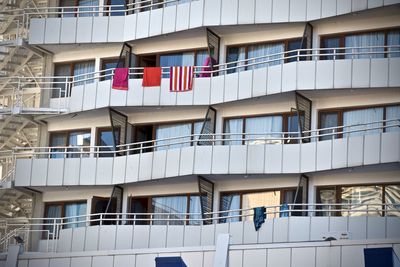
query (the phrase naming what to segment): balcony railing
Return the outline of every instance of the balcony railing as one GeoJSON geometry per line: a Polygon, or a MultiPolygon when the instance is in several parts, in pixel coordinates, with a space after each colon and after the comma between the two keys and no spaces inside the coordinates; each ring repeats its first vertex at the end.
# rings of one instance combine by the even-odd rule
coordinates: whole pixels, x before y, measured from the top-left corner
{"type": "Polygon", "coordinates": [[[303,136],[300,132],[278,132],[256,133],[235,133],[197,134],[132,143],[115,146],[101,146],[37,147],[28,148],[20,147],[13,148],[13,156],[17,158],[76,158],[112,156],[119,156],[129,154],[136,154],[189,146],[197,146],[205,144],[209,146],[226,145],[253,145],[276,144],[290,144],[316,142],[322,138],[325,140],[330,139],[335,139],[341,136],[345,138],[356,135],[366,135],[378,132],[388,132],[394,130],[399,131],[400,123],[400,118],[396,119],[384,120],[366,123],[324,128],[313,130],[303,132],[303,136]]]}

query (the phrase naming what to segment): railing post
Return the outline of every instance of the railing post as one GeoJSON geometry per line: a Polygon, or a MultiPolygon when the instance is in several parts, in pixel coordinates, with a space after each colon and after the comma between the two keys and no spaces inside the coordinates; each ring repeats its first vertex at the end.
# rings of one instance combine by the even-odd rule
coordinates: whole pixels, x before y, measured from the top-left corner
{"type": "Polygon", "coordinates": [[[102,226],[103,222],[103,213],[101,213],[100,216],[100,226],[102,226]]]}

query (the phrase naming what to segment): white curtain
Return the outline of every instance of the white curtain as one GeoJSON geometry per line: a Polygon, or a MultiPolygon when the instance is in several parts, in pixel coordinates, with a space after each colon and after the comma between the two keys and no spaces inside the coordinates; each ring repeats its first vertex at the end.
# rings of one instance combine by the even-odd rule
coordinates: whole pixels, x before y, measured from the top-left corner
{"type": "MultiPolygon", "coordinates": [[[[203,121],[198,121],[200,122],[195,122],[194,125],[193,133],[196,134],[201,134],[201,130],[203,125],[203,121]]],[[[194,140],[196,140],[200,137],[198,136],[196,136],[195,135],[194,140]]]]}
{"type": "MultiPolygon", "coordinates": [[[[386,120],[398,119],[400,120],[400,106],[391,106],[386,108],[386,120]]],[[[386,129],[386,132],[396,132],[400,131],[400,127],[398,126],[396,127],[391,127],[386,129]]],[[[386,124],[387,126],[394,125],[399,125],[400,121],[391,121],[393,122],[387,122],[386,124]]]]}
{"type": "Polygon", "coordinates": [[[273,132],[278,133],[282,132],[282,128],[283,120],[282,116],[267,116],[265,117],[247,118],[245,123],[246,127],[245,131],[246,133],[246,137],[253,140],[246,141],[247,144],[253,144],[276,143],[282,143],[278,140],[269,140],[265,141],[264,138],[269,137],[281,137],[281,134],[270,134],[273,132]],[[253,134],[263,134],[261,135],[251,135],[253,134]]]}
{"type": "Polygon", "coordinates": [[[267,44],[253,45],[249,47],[248,52],[248,59],[252,58],[264,56],[269,56],[259,59],[257,59],[249,61],[250,64],[270,60],[275,60],[269,63],[254,65],[255,66],[251,66],[247,69],[253,69],[282,64],[284,60],[276,60],[277,59],[281,59],[283,58],[283,54],[279,55],[271,56],[278,53],[283,53],[284,51],[284,43],[278,43],[276,44],[267,44]]]}
{"type": "MultiPolygon", "coordinates": [[[[73,203],[69,204],[65,204],[65,217],[79,216],[83,216],[66,220],[68,223],[81,221],[85,219],[83,215],[87,214],[87,204],[85,203],[73,203]]],[[[85,222],[81,222],[81,223],[71,224],[67,224],[64,228],[70,228],[81,227],[85,226],[85,222]]]]}
{"type": "MultiPolygon", "coordinates": [[[[165,125],[161,125],[157,127],[156,132],[156,140],[160,139],[177,137],[182,136],[187,136],[191,135],[192,129],[192,123],[185,123],[183,124],[165,125]]],[[[190,142],[180,143],[182,144],[168,145],[170,144],[180,142],[189,141],[192,139],[189,137],[185,137],[183,138],[179,138],[171,140],[156,141],[157,148],[155,149],[158,151],[163,150],[183,147],[190,146],[190,142]]]]}
{"type": "MultiPolygon", "coordinates": [[[[170,225],[179,225],[183,224],[182,218],[183,220],[185,217],[185,215],[180,215],[187,212],[187,196],[171,196],[169,197],[156,197],[152,198],[153,213],[163,213],[168,214],[173,213],[177,213],[179,214],[170,215],[169,219],[176,219],[178,220],[168,222],[170,225]]],[[[160,225],[167,224],[167,221],[161,220],[162,219],[166,219],[169,217],[165,215],[154,215],[155,219],[161,219],[159,221],[154,221],[153,224],[160,225]]]]}
{"type": "MultiPolygon", "coordinates": [[[[94,72],[95,66],[95,62],[93,61],[86,61],[88,62],[83,62],[74,64],[74,76],[90,73],[94,72]]],[[[90,74],[81,76],[75,78],[75,81],[79,81],[75,83],[74,86],[81,85],[85,83],[87,83],[86,84],[94,82],[92,81],[94,80],[89,78],[93,78],[94,76],[93,74],[90,74]],[[81,80],[85,80],[87,81],[78,82],[81,80]],[[89,79],[91,80],[87,80],[87,79],[89,79]]]]}
{"type": "Polygon", "coordinates": [[[189,207],[189,213],[193,214],[193,213],[198,214],[200,215],[190,215],[189,217],[194,220],[194,221],[189,221],[189,224],[194,225],[202,224],[201,223],[201,221],[195,221],[196,220],[198,220],[202,218],[201,213],[201,207],[200,196],[190,196],[189,202],[190,200],[189,207]]]}
{"type": "MultiPolygon", "coordinates": [[[[240,209],[240,195],[238,194],[228,194],[226,195],[222,195],[220,200],[221,204],[221,211],[236,210],[240,209]]],[[[238,217],[240,213],[239,211],[237,211],[233,212],[221,213],[221,216],[238,216],[232,218],[222,219],[220,221],[221,223],[230,222],[236,222],[240,220],[239,217],[238,217]]]]}
{"type": "MultiPolygon", "coordinates": [[[[400,30],[389,31],[387,38],[387,44],[388,46],[395,45],[399,46],[400,44],[400,30]]],[[[389,48],[389,50],[391,53],[390,52],[389,57],[400,57],[400,47],[396,47],[398,48],[389,48]]]]}
{"type": "MultiPolygon", "coordinates": [[[[382,123],[376,123],[367,125],[355,126],[350,126],[352,125],[373,122],[383,120],[383,108],[369,108],[367,109],[363,109],[351,111],[347,111],[343,113],[343,125],[348,127],[344,127],[344,131],[362,130],[369,129],[382,126],[382,123]]],[[[368,134],[375,134],[383,131],[380,129],[376,129],[374,130],[369,130],[365,131],[353,132],[349,134],[343,134],[344,137],[351,136],[356,136],[368,134]]]]}
{"type": "Polygon", "coordinates": [[[225,135],[225,139],[231,139],[234,141],[225,141],[225,144],[230,145],[240,145],[242,144],[242,140],[237,140],[242,138],[242,135],[238,135],[243,133],[243,119],[228,119],[230,120],[225,120],[225,133],[229,133],[236,134],[236,135],[225,135]]]}
{"type": "MultiPolygon", "coordinates": [[[[385,33],[368,33],[366,34],[351,35],[345,37],[345,47],[360,47],[381,46],[385,45],[385,33]]],[[[354,48],[356,49],[346,49],[346,53],[360,53],[362,54],[350,55],[346,55],[345,58],[348,59],[355,58],[353,59],[368,58],[383,58],[385,54],[364,54],[370,52],[383,52],[384,48],[363,49],[359,48],[360,49],[354,48]]]]}

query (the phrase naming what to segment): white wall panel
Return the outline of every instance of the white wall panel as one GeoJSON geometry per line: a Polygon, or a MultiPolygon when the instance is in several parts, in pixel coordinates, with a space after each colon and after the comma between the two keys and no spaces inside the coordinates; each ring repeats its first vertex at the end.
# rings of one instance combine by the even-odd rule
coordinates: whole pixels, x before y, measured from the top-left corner
{"type": "Polygon", "coordinates": [[[282,171],[282,156],[283,150],[282,145],[275,144],[271,145],[266,144],[265,161],[265,172],[270,173],[281,173],[282,171]]]}
{"type": "Polygon", "coordinates": [[[114,267],[119,267],[124,266],[135,267],[135,255],[115,255],[114,258],[114,267]]]}
{"type": "Polygon", "coordinates": [[[331,164],[332,160],[332,140],[325,140],[323,141],[318,141],[317,144],[317,170],[326,170],[332,168],[331,164]]]}
{"type": "Polygon", "coordinates": [[[358,166],[363,164],[363,147],[364,149],[363,140],[364,136],[351,136],[353,137],[349,137],[348,154],[348,166],[358,166]]]}
{"type": "Polygon", "coordinates": [[[391,238],[393,239],[400,238],[400,230],[399,232],[400,226],[400,218],[398,217],[386,217],[387,223],[387,227],[386,238],[391,238]]]}
{"type": "Polygon", "coordinates": [[[296,90],[297,74],[297,62],[291,62],[283,65],[282,76],[282,92],[292,91],[296,90]]]}
{"type": "Polygon", "coordinates": [[[315,20],[320,18],[321,16],[321,10],[322,0],[307,0],[307,20],[315,20]]]}
{"type": "Polygon", "coordinates": [[[367,239],[377,239],[386,238],[386,219],[383,217],[375,217],[369,216],[371,217],[367,217],[367,239]]]}
{"type": "Polygon", "coordinates": [[[31,176],[32,164],[32,159],[17,159],[16,162],[15,181],[15,186],[29,186],[30,184],[31,176]]]}
{"type": "Polygon", "coordinates": [[[93,21],[93,17],[78,17],[77,19],[77,23],[76,42],[79,43],[90,43],[92,40],[92,33],[93,21]]]}
{"type": "Polygon", "coordinates": [[[215,224],[210,224],[212,225],[202,225],[201,228],[201,245],[203,246],[207,246],[214,245],[215,238],[214,240],[215,233],[215,224]]]}
{"type": "Polygon", "coordinates": [[[61,28],[60,39],[60,43],[75,43],[76,41],[77,27],[77,18],[75,17],[69,17],[67,18],[62,18],[61,21],[61,28]]]}
{"type": "MultiPolygon", "coordinates": [[[[352,70],[352,66],[351,68],[352,61],[350,60],[337,60],[335,61],[334,70],[334,87],[337,88],[350,88],[351,86],[352,76],[351,72],[352,70]]],[[[322,1],[327,1],[329,2],[331,0],[324,0],[322,1]]]]}
{"type": "Polygon", "coordinates": [[[255,244],[257,243],[258,235],[258,231],[255,231],[254,224],[254,222],[250,220],[247,220],[243,222],[243,244],[255,244]]]}
{"type": "Polygon", "coordinates": [[[154,267],[155,258],[159,255],[155,254],[138,254],[136,258],[136,266],[145,267],[154,267]]]}
{"type": "Polygon", "coordinates": [[[114,157],[113,168],[113,172],[112,179],[113,179],[112,183],[115,184],[120,184],[124,183],[125,179],[126,165],[127,157],[125,156],[117,156],[119,157],[114,157]]]}
{"type": "Polygon", "coordinates": [[[102,225],[101,227],[100,225],[99,240],[99,246],[98,250],[113,250],[115,249],[116,235],[116,225],[102,225]]]}
{"type": "Polygon", "coordinates": [[[72,240],[71,251],[74,252],[84,251],[85,242],[86,228],[87,227],[76,227],[78,228],[73,228],[72,236],[72,240]]]}
{"type": "Polygon", "coordinates": [[[32,267],[45,267],[49,266],[49,259],[32,259],[30,260],[29,261],[29,266],[32,267]]]}
{"type": "Polygon", "coordinates": [[[117,225],[116,238],[116,248],[117,250],[126,249],[130,249],[132,248],[133,234],[133,225],[117,225]]]}
{"type": "MultiPolygon", "coordinates": [[[[70,267],[70,264],[71,258],[54,258],[50,259],[50,267],[70,267]]],[[[19,267],[21,266],[19,265],[18,265],[19,267]]]]}
{"type": "Polygon", "coordinates": [[[150,20],[149,22],[150,16],[150,11],[144,11],[146,12],[142,12],[138,13],[136,31],[136,39],[138,39],[145,38],[149,36],[149,26],[150,20]]]}
{"type": "Polygon", "coordinates": [[[243,250],[231,250],[227,252],[229,253],[228,257],[229,267],[242,267],[243,259],[243,250]]]}
{"type": "Polygon", "coordinates": [[[107,107],[109,106],[110,100],[111,80],[106,80],[104,81],[100,81],[97,86],[96,106],[96,108],[107,107]]]}
{"type": "Polygon", "coordinates": [[[60,230],[59,237],[59,239],[57,243],[57,252],[69,252],[71,251],[72,239],[72,228],[68,228],[70,229],[64,229],[60,230]]]}
{"type": "Polygon", "coordinates": [[[175,31],[176,25],[176,18],[177,6],[175,5],[171,5],[173,6],[165,7],[164,10],[163,22],[162,31],[164,33],[169,33],[175,31]]]}
{"type": "MultiPolygon", "coordinates": [[[[265,266],[267,266],[267,249],[249,249],[243,251],[243,267],[265,266]]],[[[268,265],[269,266],[280,266],[278,265],[268,265]]]]}
{"type": "Polygon", "coordinates": [[[169,225],[168,227],[167,234],[167,238],[166,247],[182,247],[184,243],[183,237],[184,235],[184,227],[180,225],[169,225]]]}
{"type": "Polygon", "coordinates": [[[398,75],[398,71],[400,68],[400,58],[390,58],[389,61],[389,86],[399,86],[400,84],[400,75],[398,75]]]}
{"type": "Polygon", "coordinates": [[[370,77],[371,81],[370,87],[383,87],[388,86],[389,65],[389,60],[384,58],[380,58],[382,59],[375,59],[371,60],[371,73],[370,77]]]}
{"type": "Polygon", "coordinates": [[[383,2],[385,1],[382,0],[368,0],[368,8],[374,8],[383,6],[383,2]]]}
{"type": "Polygon", "coordinates": [[[101,157],[97,159],[96,178],[96,185],[109,185],[112,183],[113,163],[113,157],[107,158],[106,157],[102,158],[101,157]]]}
{"type": "Polygon", "coordinates": [[[124,25],[125,25],[124,30],[124,41],[128,41],[133,40],[136,38],[136,30],[137,14],[132,14],[125,16],[125,20],[124,25]]]}
{"type": "Polygon", "coordinates": [[[329,228],[329,232],[343,232],[348,230],[347,224],[348,224],[347,220],[349,219],[346,217],[330,217],[329,228]]]}
{"type": "Polygon", "coordinates": [[[188,175],[193,173],[194,155],[194,147],[192,146],[190,147],[184,147],[181,149],[180,158],[179,175],[188,175]]]}
{"type": "Polygon", "coordinates": [[[32,186],[44,186],[46,185],[47,175],[48,159],[34,159],[33,162],[32,166],[31,183],[32,186]]]}
{"type": "Polygon", "coordinates": [[[344,0],[336,0],[337,2],[337,13],[338,15],[348,13],[352,12],[351,11],[352,6],[352,1],[344,0]]]}
{"type": "Polygon", "coordinates": [[[119,106],[126,106],[127,92],[126,90],[120,90],[111,88],[110,91],[110,106],[118,107],[119,106]]]}
{"type": "Polygon", "coordinates": [[[333,79],[334,73],[334,61],[330,60],[324,60],[322,61],[317,61],[316,64],[316,88],[319,89],[332,89],[334,85],[333,79]]]}
{"type": "Polygon", "coordinates": [[[95,184],[96,176],[96,171],[97,159],[95,158],[82,158],[81,161],[80,175],[80,179],[79,184],[82,185],[93,185],[95,184]]]}
{"type": "Polygon", "coordinates": [[[192,105],[193,103],[193,90],[192,90],[190,91],[189,91],[177,93],[177,105],[192,105]]]}
{"type": "Polygon", "coordinates": [[[181,253],[182,260],[188,265],[186,266],[197,267],[202,267],[203,265],[203,253],[199,252],[195,251],[197,252],[185,252],[181,253]]]}
{"type": "Polygon", "coordinates": [[[49,159],[49,163],[47,177],[47,185],[50,186],[61,186],[63,183],[64,163],[64,159],[60,158],[60,159],[55,158],[53,159],[49,159]]]}
{"type": "Polygon", "coordinates": [[[301,167],[301,172],[308,172],[315,171],[316,167],[316,150],[317,142],[312,142],[308,143],[305,143],[301,144],[301,161],[300,159],[301,167]]]}
{"type": "Polygon", "coordinates": [[[152,173],[152,169],[153,153],[151,152],[149,153],[144,153],[140,154],[139,176],[139,181],[148,180],[152,179],[151,178],[152,173]]]}
{"type": "Polygon", "coordinates": [[[109,17],[107,16],[99,16],[97,17],[93,17],[93,23],[92,38],[92,42],[105,42],[107,41],[108,27],[108,21],[109,17]]]}
{"type": "Polygon", "coordinates": [[[265,157],[264,159],[265,147],[264,145],[249,145],[247,151],[247,173],[263,173],[264,169],[265,157]]]}
{"type": "Polygon", "coordinates": [[[346,137],[342,139],[337,139],[333,140],[332,157],[332,168],[343,168],[347,166],[347,145],[348,141],[346,137]]]}
{"type": "Polygon", "coordinates": [[[289,232],[288,236],[289,242],[302,242],[307,241],[309,240],[310,232],[310,221],[311,217],[300,217],[292,216],[294,217],[289,217],[289,232]]]}
{"type": "Polygon", "coordinates": [[[280,249],[268,249],[267,261],[267,265],[264,266],[273,266],[286,267],[290,267],[291,254],[291,250],[287,248],[284,248],[280,249]]]}
{"type": "Polygon", "coordinates": [[[179,173],[180,149],[171,149],[167,151],[166,168],[166,176],[169,177],[178,176],[179,173]]]}
{"type": "MultiPolygon", "coordinates": [[[[163,21],[163,17],[164,9],[162,8],[158,8],[160,9],[152,9],[150,13],[150,23],[149,36],[152,36],[159,35],[162,33],[163,21]]],[[[174,9],[175,9],[175,5],[171,7],[166,7],[165,10],[173,8],[174,9]]],[[[176,17],[172,17],[173,20],[176,17]]],[[[164,23],[165,21],[165,16],[164,18],[164,23]]]]}
{"type": "Polygon", "coordinates": [[[238,18],[239,24],[251,24],[255,22],[255,0],[239,0],[238,18]]]}
{"type": "Polygon", "coordinates": [[[71,91],[70,105],[69,106],[70,112],[72,112],[81,111],[82,109],[84,93],[84,85],[80,85],[76,86],[73,86],[72,90],[71,91]]]}
{"type": "Polygon", "coordinates": [[[365,266],[364,263],[364,246],[349,246],[345,248],[347,249],[342,249],[341,260],[341,267],[361,267],[365,266]]]}
{"type": "Polygon", "coordinates": [[[113,267],[113,256],[94,256],[92,262],[92,267],[113,267]]]}
{"type": "Polygon", "coordinates": [[[247,70],[249,71],[243,71],[239,73],[239,84],[238,99],[252,98],[252,93],[253,83],[252,85],[253,77],[253,71],[251,70],[247,70]]]}
{"type": "Polygon", "coordinates": [[[78,267],[87,266],[91,266],[92,261],[92,257],[79,257],[75,258],[71,258],[71,267],[78,267]]]}
{"type": "Polygon", "coordinates": [[[272,0],[256,0],[255,3],[255,23],[267,23],[272,21],[272,0]]]}
{"type": "Polygon", "coordinates": [[[272,15],[272,22],[287,22],[289,19],[289,0],[273,0],[273,5],[272,3],[273,8],[272,15]]]}
{"type": "Polygon", "coordinates": [[[211,26],[220,24],[221,14],[220,16],[221,8],[221,0],[204,0],[204,25],[211,26]]]}
{"type": "Polygon", "coordinates": [[[362,240],[367,238],[367,218],[363,216],[361,217],[349,217],[348,230],[350,232],[352,240],[353,239],[358,240],[362,240]]]}
{"type": "Polygon", "coordinates": [[[253,97],[262,96],[266,95],[267,87],[267,68],[259,68],[253,70],[253,79],[252,86],[253,90],[252,95],[253,97]]]}
{"type": "Polygon", "coordinates": [[[321,241],[324,233],[330,232],[329,231],[329,217],[317,217],[313,216],[312,218],[311,216],[310,233],[310,241],[321,241]]]}
{"type": "Polygon", "coordinates": [[[228,173],[229,167],[229,146],[215,146],[213,147],[212,168],[212,173],[215,174],[221,174],[228,173]]]}
{"type": "Polygon", "coordinates": [[[300,169],[300,145],[298,144],[288,144],[283,146],[283,168],[282,172],[287,173],[298,173],[300,169]]]}
{"type": "MultiPolygon", "coordinates": [[[[211,95],[210,88],[210,78],[197,78],[199,79],[194,79],[193,90],[193,104],[196,105],[209,105],[210,103],[210,93],[211,95]]],[[[220,102],[224,101],[223,100],[223,93],[222,93],[220,97],[220,102]]],[[[219,91],[223,92],[223,87],[219,89],[221,90],[219,91]]],[[[217,92],[211,92],[214,94],[217,92]]]]}
{"type": "Polygon", "coordinates": [[[189,28],[194,28],[202,26],[203,20],[203,10],[204,0],[199,0],[201,1],[191,1],[190,14],[190,21],[189,28]]]}
{"type": "Polygon", "coordinates": [[[44,43],[45,31],[45,22],[47,22],[43,19],[39,19],[34,18],[30,19],[29,36],[29,43],[32,44],[42,44],[44,43]]]}
{"type": "Polygon", "coordinates": [[[267,94],[273,94],[281,92],[281,83],[282,75],[281,71],[282,67],[281,65],[273,65],[275,66],[268,67],[268,72],[267,79],[268,77],[267,84],[267,94]]]}
{"type": "MultiPolygon", "coordinates": [[[[149,242],[150,226],[148,225],[136,225],[134,226],[133,243],[133,248],[148,248],[149,246],[149,242]]],[[[140,266],[142,265],[137,265],[140,266]]]]}
{"type": "Polygon", "coordinates": [[[299,61],[297,67],[298,67],[297,76],[297,90],[307,89],[308,90],[313,89],[315,88],[316,70],[316,61],[299,61]]]}
{"type": "Polygon", "coordinates": [[[302,267],[311,267],[316,266],[316,249],[313,247],[309,248],[293,248],[291,254],[291,266],[302,267]]]}
{"type": "Polygon", "coordinates": [[[127,105],[130,106],[141,106],[143,103],[143,95],[144,91],[142,85],[142,79],[130,79],[129,82],[129,88],[127,96],[127,105]]]}
{"type": "Polygon", "coordinates": [[[373,135],[369,135],[365,136],[364,147],[364,161],[363,159],[364,164],[375,164],[379,163],[380,159],[380,136],[379,134],[375,134],[373,135]]]}
{"type": "Polygon", "coordinates": [[[176,31],[180,31],[185,30],[189,28],[190,9],[190,3],[182,3],[177,6],[177,10],[176,27],[176,31]]]}
{"type": "Polygon", "coordinates": [[[170,92],[170,86],[169,79],[162,79],[161,83],[160,94],[160,105],[176,105],[177,99],[177,94],[179,93],[174,92],[170,92]]]}
{"type": "Polygon", "coordinates": [[[306,20],[307,0],[290,0],[290,18],[289,18],[291,22],[302,21],[302,22],[306,20]]]}
{"type": "Polygon", "coordinates": [[[184,246],[187,247],[200,246],[201,242],[201,227],[197,226],[193,226],[187,225],[184,228],[184,246]]]}
{"type": "Polygon", "coordinates": [[[60,37],[61,22],[61,18],[46,18],[45,33],[45,37],[44,42],[47,44],[55,44],[59,43],[60,37]]]}
{"type": "Polygon", "coordinates": [[[353,60],[352,71],[352,85],[353,87],[362,88],[369,87],[370,76],[369,72],[370,68],[370,59],[355,59],[353,60]]]}
{"type": "Polygon", "coordinates": [[[146,87],[144,88],[143,89],[143,105],[148,106],[152,106],[159,105],[160,95],[160,88],[162,87],[146,87]]]}
{"type": "Polygon", "coordinates": [[[336,1],[328,0],[322,0],[322,9],[321,16],[324,17],[335,16],[336,14],[336,1]]]}
{"type": "Polygon", "coordinates": [[[65,159],[64,168],[64,179],[63,184],[66,185],[77,185],[79,184],[80,172],[80,158],[67,158],[65,159]]]}
{"type": "Polygon", "coordinates": [[[222,0],[221,20],[221,24],[224,25],[226,25],[237,24],[238,18],[238,1],[240,0],[222,0]]]}
{"type": "MultiPolygon", "coordinates": [[[[220,223],[222,224],[217,224],[215,225],[214,238],[215,243],[216,243],[219,235],[222,234],[230,234],[229,230],[230,226],[230,224],[228,223],[220,223]]],[[[230,241],[232,240],[233,236],[230,236],[230,241]]]]}
{"type": "Polygon", "coordinates": [[[134,182],[138,180],[139,169],[140,159],[140,155],[138,154],[134,154],[136,155],[129,155],[127,156],[126,171],[126,178],[125,182],[127,183],[134,182]]]}
{"type": "MultiPolygon", "coordinates": [[[[94,251],[98,249],[98,245],[99,231],[100,226],[90,226],[92,227],[87,227],[86,231],[85,242],[85,251],[94,251]]],[[[82,266],[77,266],[80,267],[82,266]]]]}
{"type": "Polygon", "coordinates": [[[399,161],[400,159],[400,133],[398,132],[387,132],[389,133],[384,133],[382,134],[381,155],[381,162],[383,163],[399,161]]]}
{"type": "Polygon", "coordinates": [[[84,91],[83,102],[83,110],[87,110],[94,109],[96,106],[96,96],[97,86],[98,82],[96,81],[93,82],[85,85],[84,91]]]}
{"type": "Polygon", "coordinates": [[[231,145],[230,149],[229,160],[229,173],[232,174],[246,173],[246,166],[247,150],[247,146],[237,145],[231,145]]]}
{"type": "MultiPolygon", "coordinates": [[[[224,100],[224,91],[225,75],[219,75],[221,76],[217,76],[210,78],[212,79],[207,78],[208,81],[205,80],[205,78],[196,80],[196,83],[200,81],[202,79],[203,83],[207,83],[208,87],[211,88],[210,91],[210,104],[222,103],[224,100]]],[[[196,91],[195,93],[195,104],[196,102],[196,91]]]]}
{"type": "Polygon", "coordinates": [[[152,225],[151,227],[150,234],[149,247],[152,248],[162,248],[166,247],[166,243],[167,235],[166,237],[167,231],[167,226],[165,225],[152,225]]]}
{"type": "Polygon", "coordinates": [[[353,12],[367,9],[368,5],[367,0],[353,0],[352,3],[352,10],[353,12]]]}
{"type": "Polygon", "coordinates": [[[239,73],[234,73],[225,75],[224,97],[224,101],[227,102],[237,100],[238,94],[238,85],[239,73]]]}
{"type": "Polygon", "coordinates": [[[196,146],[195,149],[195,158],[194,173],[197,174],[209,174],[211,173],[212,155],[212,146],[196,146]]]}
{"type": "Polygon", "coordinates": [[[273,226],[273,242],[288,242],[288,217],[285,217],[281,218],[274,218],[273,221],[274,225],[273,226]]]}
{"type": "MultiPolygon", "coordinates": [[[[258,244],[268,243],[272,243],[273,241],[273,237],[274,221],[271,219],[267,219],[263,225],[261,227],[258,232],[258,244]]],[[[254,230],[254,227],[253,228],[254,230]]]]}
{"type": "Polygon", "coordinates": [[[163,151],[158,151],[154,152],[153,160],[152,165],[152,179],[164,178],[165,176],[166,164],[167,150],[161,150],[163,151]]]}

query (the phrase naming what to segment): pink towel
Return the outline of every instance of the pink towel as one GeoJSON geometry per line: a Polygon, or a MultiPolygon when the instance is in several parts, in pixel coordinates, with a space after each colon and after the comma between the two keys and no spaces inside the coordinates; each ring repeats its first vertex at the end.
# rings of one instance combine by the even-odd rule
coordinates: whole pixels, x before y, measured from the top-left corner
{"type": "Polygon", "coordinates": [[[199,73],[199,77],[211,77],[211,71],[213,70],[212,66],[216,63],[215,59],[209,56],[204,60],[203,67],[200,74],[199,73]]]}
{"type": "Polygon", "coordinates": [[[128,90],[128,85],[129,69],[127,68],[117,68],[114,70],[114,74],[112,86],[113,89],[124,90],[128,90]]]}

